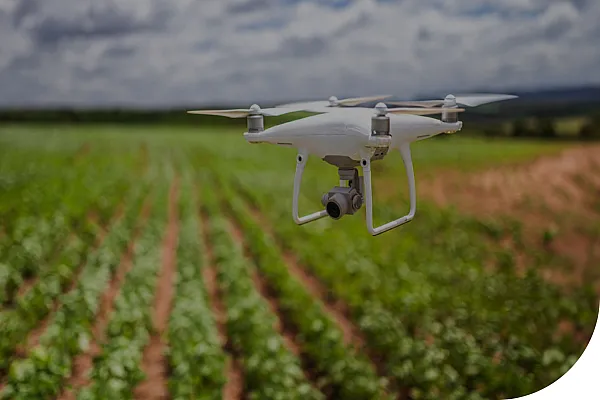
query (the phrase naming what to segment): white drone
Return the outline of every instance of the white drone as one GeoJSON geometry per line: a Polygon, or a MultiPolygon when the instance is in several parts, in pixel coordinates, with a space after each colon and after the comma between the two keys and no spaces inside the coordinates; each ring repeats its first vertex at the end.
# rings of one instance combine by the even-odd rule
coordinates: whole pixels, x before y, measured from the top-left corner
{"type": "Polygon", "coordinates": [[[366,219],[368,231],[375,236],[395,228],[412,220],[416,211],[416,188],[410,148],[410,143],[445,133],[454,133],[462,129],[462,122],[458,120],[458,113],[465,111],[457,105],[474,107],[489,103],[516,98],[512,95],[486,94],[480,95],[447,96],[444,100],[387,102],[404,108],[388,108],[385,103],[379,102],[374,109],[354,106],[372,101],[382,100],[392,96],[375,96],[339,100],[333,96],[327,101],[294,103],[263,109],[255,104],[246,109],[187,111],[193,114],[215,115],[236,118],[246,117],[248,129],[243,135],[249,143],[267,143],[296,148],[298,152],[293,192],[292,216],[299,226],[328,216],[336,220],[347,214],[353,216],[366,202],[366,219]],[[410,210],[407,215],[378,227],[373,227],[372,202],[371,163],[383,159],[390,149],[398,149],[402,156],[408,179],[410,194],[410,210]],[[338,169],[341,184],[322,196],[322,203],[325,209],[302,217],[297,214],[301,182],[309,154],[315,155],[338,169]],[[264,116],[278,116],[299,111],[313,112],[319,114],[264,129],[264,116]],[[423,116],[441,114],[441,120],[423,116]],[[363,176],[359,176],[357,166],[362,166],[363,176]]]}

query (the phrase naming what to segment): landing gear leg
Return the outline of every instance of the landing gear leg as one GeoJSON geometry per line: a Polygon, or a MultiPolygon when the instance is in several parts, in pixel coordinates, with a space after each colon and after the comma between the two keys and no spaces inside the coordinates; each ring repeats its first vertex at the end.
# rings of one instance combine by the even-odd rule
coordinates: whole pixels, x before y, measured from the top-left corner
{"type": "Polygon", "coordinates": [[[410,196],[410,212],[405,216],[378,227],[373,228],[373,200],[372,191],[371,168],[371,160],[368,158],[363,158],[361,162],[364,178],[366,211],[367,227],[370,233],[375,236],[393,229],[410,221],[414,218],[416,211],[416,192],[413,166],[409,144],[403,144],[400,149],[408,179],[410,196]]]}
{"type": "Polygon", "coordinates": [[[308,159],[308,153],[303,151],[298,153],[295,177],[294,181],[293,204],[292,210],[293,218],[297,225],[302,225],[320,219],[328,215],[327,214],[326,210],[319,211],[308,215],[303,217],[299,217],[298,213],[300,190],[303,173],[308,159]]]}

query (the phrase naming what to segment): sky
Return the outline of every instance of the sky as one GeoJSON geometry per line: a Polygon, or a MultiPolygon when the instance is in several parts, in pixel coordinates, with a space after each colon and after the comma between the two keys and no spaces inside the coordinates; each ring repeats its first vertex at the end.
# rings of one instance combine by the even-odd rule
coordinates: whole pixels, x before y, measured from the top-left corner
{"type": "Polygon", "coordinates": [[[254,103],[265,105],[304,100],[324,100],[333,95],[340,97],[387,95],[409,99],[427,92],[442,97],[451,92],[530,90],[571,85],[592,85],[600,82],[600,0],[588,0],[200,0],[0,0],[0,106],[117,106],[154,107],[226,104],[247,105],[254,103]]]}

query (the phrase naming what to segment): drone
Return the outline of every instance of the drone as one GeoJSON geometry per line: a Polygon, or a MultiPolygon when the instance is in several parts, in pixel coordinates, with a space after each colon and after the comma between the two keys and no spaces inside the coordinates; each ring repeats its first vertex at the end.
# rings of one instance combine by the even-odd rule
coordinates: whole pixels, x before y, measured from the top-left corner
{"type": "Polygon", "coordinates": [[[462,130],[463,122],[459,121],[458,114],[465,111],[465,107],[475,107],[485,104],[517,98],[513,95],[497,94],[468,94],[459,96],[449,95],[441,100],[409,101],[379,101],[393,96],[375,96],[351,98],[339,100],[334,95],[327,101],[313,101],[284,104],[269,108],[261,108],[255,103],[248,109],[210,110],[194,110],[187,113],[222,116],[232,118],[247,118],[247,130],[243,135],[247,142],[252,144],[265,143],[297,149],[296,166],[293,188],[292,217],[296,224],[303,225],[328,216],[337,221],[345,215],[354,215],[366,204],[366,225],[370,234],[376,236],[412,221],[416,212],[416,186],[410,144],[442,134],[451,134],[462,130]],[[398,150],[402,157],[409,188],[410,208],[407,215],[374,228],[371,164],[384,159],[391,150],[398,150]],[[310,154],[314,155],[338,169],[339,184],[322,196],[321,203],[325,209],[300,217],[298,208],[302,177],[310,154]],[[301,111],[317,114],[288,122],[264,129],[264,117],[278,116],[301,111]],[[358,105],[378,101],[374,108],[358,107],[358,105]],[[442,114],[440,119],[428,116],[442,114]],[[362,175],[359,174],[358,167],[362,168],[362,175]]]}

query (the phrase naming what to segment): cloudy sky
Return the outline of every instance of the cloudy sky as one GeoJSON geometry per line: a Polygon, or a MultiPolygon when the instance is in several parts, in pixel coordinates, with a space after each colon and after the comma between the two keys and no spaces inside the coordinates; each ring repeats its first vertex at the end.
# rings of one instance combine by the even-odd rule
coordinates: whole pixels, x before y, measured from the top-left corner
{"type": "Polygon", "coordinates": [[[0,0],[0,106],[65,104],[84,105],[136,105],[140,106],[269,103],[293,100],[325,99],[332,95],[339,97],[390,94],[407,99],[422,93],[467,92],[480,89],[502,91],[518,88],[533,88],[600,83],[600,0],[592,0],[149,0],[0,0]]]}

